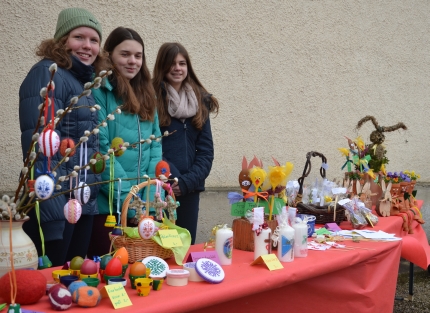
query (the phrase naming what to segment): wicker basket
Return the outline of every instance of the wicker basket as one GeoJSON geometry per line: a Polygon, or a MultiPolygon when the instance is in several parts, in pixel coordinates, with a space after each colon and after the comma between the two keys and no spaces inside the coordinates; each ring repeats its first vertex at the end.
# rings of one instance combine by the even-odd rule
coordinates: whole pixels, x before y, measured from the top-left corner
{"type": "MultiPolygon", "coordinates": [[[[345,220],[345,208],[342,206],[336,203],[336,210],[334,206],[326,205],[321,206],[314,204],[306,204],[302,203],[303,186],[304,178],[308,176],[311,170],[311,163],[310,161],[311,157],[317,156],[321,157],[323,163],[327,164],[327,160],[325,156],[318,152],[312,151],[307,153],[307,159],[302,176],[298,180],[300,188],[296,197],[295,204],[297,208],[297,213],[301,214],[305,214],[312,215],[316,217],[315,224],[323,224],[335,222],[338,224],[344,220],[345,220]]],[[[326,178],[326,170],[322,165],[320,169],[320,174],[322,178],[326,178]]]]}
{"type": "MultiPolygon", "coordinates": [[[[133,263],[139,260],[141,260],[149,256],[156,256],[165,259],[171,258],[173,254],[172,250],[163,248],[158,244],[151,239],[133,238],[128,237],[124,235],[122,236],[115,236],[110,233],[111,244],[115,250],[120,248],[125,247],[128,253],[129,257],[129,263],[133,263]]],[[[146,181],[132,187],[124,202],[122,206],[121,219],[121,225],[127,225],[127,217],[128,207],[131,200],[139,190],[147,186],[148,185],[148,181],[146,181]]],[[[157,183],[157,180],[150,180],[149,179],[149,184],[154,185],[157,183]]],[[[147,208],[146,212],[149,213],[149,208],[147,208]]]]}
{"type": "MultiPolygon", "coordinates": [[[[233,245],[235,249],[246,251],[254,251],[254,233],[252,230],[252,224],[245,218],[238,218],[233,220],[232,231],[233,229],[233,245]]],[[[277,226],[277,220],[265,220],[265,221],[271,229],[273,233],[277,226]]]]}

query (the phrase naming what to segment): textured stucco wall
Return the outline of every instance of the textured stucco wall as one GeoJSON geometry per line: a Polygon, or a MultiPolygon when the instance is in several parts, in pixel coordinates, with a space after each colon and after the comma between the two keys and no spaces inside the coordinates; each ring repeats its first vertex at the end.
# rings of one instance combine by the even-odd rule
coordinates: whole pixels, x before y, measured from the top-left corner
{"type": "Polygon", "coordinates": [[[85,7],[94,13],[102,23],[105,39],[111,30],[118,26],[132,27],[144,37],[147,60],[152,69],[159,46],[166,41],[178,41],[184,44],[191,56],[194,68],[205,87],[219,99],[221,105],[220,114],[212,122],[216,152],[214,165],[206,185],[212,187],[237,187],[237,178],[243,154],[250,158],[256,154],[266,165],[272,165],[272,155],[281,162],[291,161],[296,166],[291,178],[299,177],[304,166],[306,151],[315,150],[324,153],[328,157],[330,168],[328,172],[330,178],[341,176],[340,168],[344,160],[336,148],[347,146],[343,135],[355,138],[360,133],[366,140],[373,127],[368,122],[359,133],[354,131],[355,123],[367,114],[374,115],[382,125],[388,126],[403,121],[410,129],[387,134],[386,144],[390,161],[389,170],[413,169],[422,173],[422,181],[430,181],[428,126],[429,122],[430,30],[430,1],[380,1],[256,1],[250,0],[220,1],[105,0],[79,1],[49,0],[1,0],[0,5],[0,84],[1,96],[0,132],[2,136],[0,159],[0,190],[7,191],[15,189],[21,165],[20,134],[18,119],[18,88],[27,72],[35,62],[34,49],[41,40],[53,36],[58,11],[71,6],[85,7]]]}

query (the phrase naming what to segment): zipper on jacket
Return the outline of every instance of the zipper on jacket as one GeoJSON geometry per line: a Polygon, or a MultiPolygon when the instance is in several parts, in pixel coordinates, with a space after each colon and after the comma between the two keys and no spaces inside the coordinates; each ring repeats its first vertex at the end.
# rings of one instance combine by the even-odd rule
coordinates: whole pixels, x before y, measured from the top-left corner
{"type": "Polygon", "coordinates": [[[139,116],[137,114],[136,116],[138,128],[139,140],[139,150],[138,165],[137,182],[137,184],[140,184],[140,177],[141,173],[140,169],[141,163],[141,155],[142,151],[141,150],[142,146],[141,139],[142,141],[141,135],[140,124],[139,120],[139,116]]]}
{"type": "Polygon", "coordinates": [[[189,160],[188,155],[187,140],[187,136],[186,131],[187,133],[187,128],[186,121],[183,122],[184,126],[184,132],[185,134],[184,139],[185,153],[185,157],[187,166],[187,170],[188,170],[190,166],[189,165],[188,158],[189,160]]]}

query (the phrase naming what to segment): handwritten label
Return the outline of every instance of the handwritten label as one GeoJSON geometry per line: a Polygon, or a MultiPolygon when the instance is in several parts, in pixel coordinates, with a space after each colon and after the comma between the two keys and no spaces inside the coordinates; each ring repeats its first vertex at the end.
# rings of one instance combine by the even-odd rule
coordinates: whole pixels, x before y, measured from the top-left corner
{"type": "Polygon", "coordinates": [[[198,262],[196,261],[202,258],[207,258],[212,260],[217,263],[221,265],[220,262],[217,252],[214,249],[213,251],[195,252],[191,252],[188,257],[186,261],[187,262],[198,262]]]}
{"type": "Polygon", "coordinates": [[[122,285],[123,284],[115,284],[111,285],[107,285],[101,290],[103,295],[104,294],[106,293],[109,298],[115,309],[131,306],[132,304],[129,298],[127,293],[122,285]]]}
{"type": "Polygon", "coordinates": [[[283,269],[283,267],[279,260],[275,254],[270,254],[266,255],[263,255],[259,257],[251,263],[251,265],[262,264],[264,263],[268,268],[270,271],[275,270],[283,269]]]}
{"type": "Polygon", "coordinates": [[[164,247],[178,247],[183,246],[182,240],[181,239],[176,229],[169,229],[165,230],[159,230],[158,232],[161,240],[164,247]]]}

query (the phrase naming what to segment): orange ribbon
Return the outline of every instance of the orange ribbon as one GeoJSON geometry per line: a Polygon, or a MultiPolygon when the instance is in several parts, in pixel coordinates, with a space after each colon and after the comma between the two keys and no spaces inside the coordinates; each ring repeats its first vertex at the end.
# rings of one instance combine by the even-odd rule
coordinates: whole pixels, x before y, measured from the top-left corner
{"type": "Polygon", "coordinates": [[[262,198],[267,201],[268,196],[268,192],[251,192],[247,190],[243,189],[242,188],[242,192],[245,194],[244,197],[246,199],[247,199],[251,197],[257,196],[262,198]]]}

